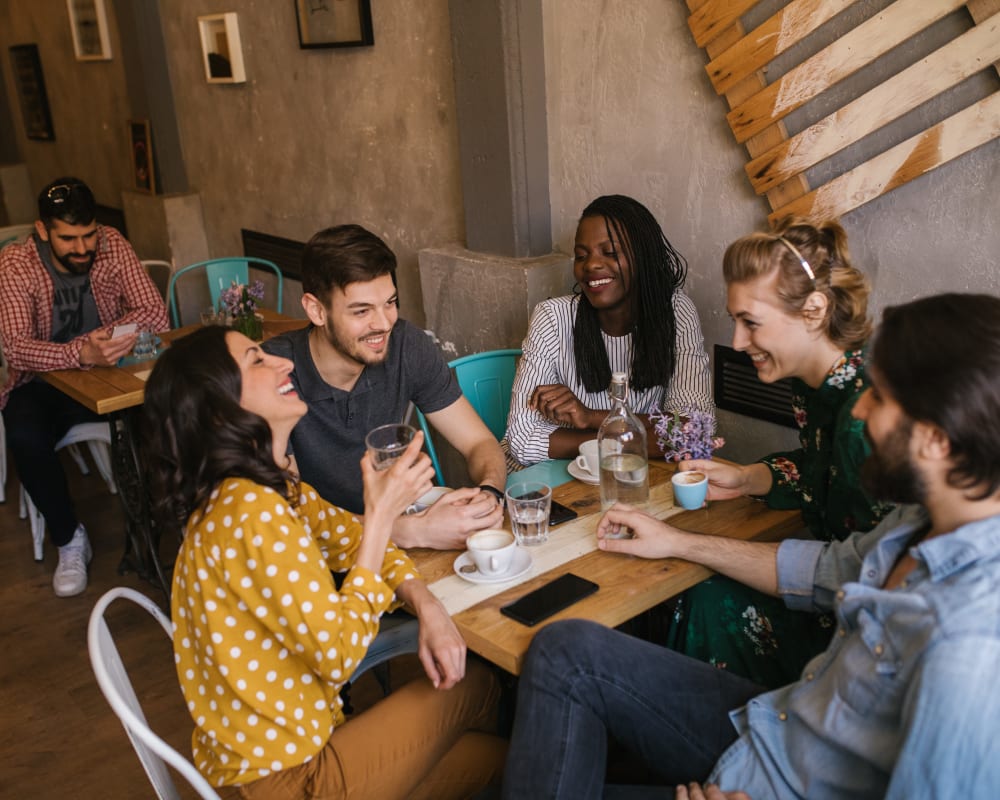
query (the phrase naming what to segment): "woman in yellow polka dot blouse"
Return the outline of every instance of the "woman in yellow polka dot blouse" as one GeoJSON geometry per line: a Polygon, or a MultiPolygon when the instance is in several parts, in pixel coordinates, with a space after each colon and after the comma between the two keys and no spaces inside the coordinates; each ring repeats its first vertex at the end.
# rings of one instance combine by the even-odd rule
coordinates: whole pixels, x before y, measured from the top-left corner
{"type": "Polygon", "coordinates": [[[418,437],[390,470],[375,472],[367,454],[363,459],[365,521],[329,504],[295,476],[285,452],[291,430],[307,409],[291,387],[291,362],[266,353],[245,336],[219,327],[206,327],[174,343],[159,359],[146,387],[145,416],[152,486],[162,521],[185,529],[174,572],[172,599],[175,661],[180,684],[194,723],[193,756],[198,769],[215,785],[238,785],[245,798],[464,797],[499,778],[506,746],[498,737],[476,731],[490,720],[499,693],[492,673],[476,661],[466,665],[465,645],[446,612],[422,582],[409,558],[389,541],[392,520],[429,487],[433,470],[418,437]],[[429,680],[417,679],[346,723],[339,694],[377,633],[380,615],[405,601],[420,619],[420,658],[429,680]],[[347,574],[337,590],[330,570],[347,574]]]}

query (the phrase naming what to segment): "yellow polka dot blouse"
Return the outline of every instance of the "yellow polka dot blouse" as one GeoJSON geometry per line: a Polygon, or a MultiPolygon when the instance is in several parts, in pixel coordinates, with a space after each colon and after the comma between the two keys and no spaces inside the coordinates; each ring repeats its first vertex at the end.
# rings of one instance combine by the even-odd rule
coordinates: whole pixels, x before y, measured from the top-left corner
{"type": "Polygon", "coordinates": [[[393,606],[395,587],[418,573],[406,555],[390,543],[379,575],[353,564],[363,528],[356,517],[323,501],[312,487],[302,483],[297,503],[286,502],[277,492],[244,479],[227,479],[215,490],[203,508],[190,517],[175,568],[172,598],[175,661],[181,688],[195,724],[192,748],[196,767],[215,785],[242,784],[310,760],[326,743],[336,726],[344,722],[339,690],[350,677],[377,631],[379,616],[393,606]],[[342,588],[336,590],[330,571],[347,572],[342,588]]]}

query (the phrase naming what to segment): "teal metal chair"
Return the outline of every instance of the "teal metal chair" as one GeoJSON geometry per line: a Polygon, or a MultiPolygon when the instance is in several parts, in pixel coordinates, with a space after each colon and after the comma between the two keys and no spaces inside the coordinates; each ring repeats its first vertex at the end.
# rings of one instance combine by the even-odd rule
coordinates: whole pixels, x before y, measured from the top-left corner
{"type": "MultiPolygon", "coordinates": [[[[449,367],[453,369],[463,394],[483,421],[498,440],[502,439],[505,433],[517,361],[522,353],[521,349],[502,349],[464,356],[450,362],[449,367]]],[[[446,485],[436,451],[432,442],[428,425],[424,416],[418,409],[417,418],[425,436],[427,450],[435,470],[438,484],[446,485]]]]}
{"type": "Polygon", "coordinates": [[[177,271],[171,276],[167,289],[167,293],[172,324],[175,328],[180,326],[180,319],[176,294],[176,282],[183,274],[199,269],[204,270],[208,284],[212,306],[218,308],[220,293],[231,285],[233,281],[239,284],[247,284],[249,280],[249,268],[251,263],[255,269],[270,270],[277,276],[277,293],[276,308],[279,312],[282,307],[282,291],[283,283],[281,270],[272,262],[259,258],[237,257],[227,257],[191,264],[177,271]]]}

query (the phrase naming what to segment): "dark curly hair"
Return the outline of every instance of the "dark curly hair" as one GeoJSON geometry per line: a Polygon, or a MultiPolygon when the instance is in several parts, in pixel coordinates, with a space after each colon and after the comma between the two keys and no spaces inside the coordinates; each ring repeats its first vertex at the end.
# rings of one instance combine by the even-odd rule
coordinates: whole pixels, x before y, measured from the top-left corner
{"type": "MultiPolygon", "coordinates": [[[[637,391],[668,384],[673,377],[675,365],[676,322],[672,302],[674,292],[684,284],[687,268],[685,258],[672,247],[652,213],[635,199],[620,195],[596,197],[584,210],[580,218],[602,217],[607,225],[609,237],[617,241],[631,269],[631,279],[625,283],[631,310],[632,356],[630,384],[637,391]]],[[[580,378],[588,392],[603,391],[611,382],[611,368],[602,337],[597,312],[583,293],[576,297],[577,308],[574,326],[574,354],[580,378]]]]}
{"type": "Polygon", "coordinates": [[[193,512],[202,506],[222,479],[242,477],[273,489],[288,501],[297,479],[274,463],[271,428],[263,418],[240,407],[242,382],[240,369],[228,350],[225,327],[207,326],[175,341],[158,359],[146,386],[143,413],[143,453],[157,520],[166,530],[181,530],[193,512]]]}

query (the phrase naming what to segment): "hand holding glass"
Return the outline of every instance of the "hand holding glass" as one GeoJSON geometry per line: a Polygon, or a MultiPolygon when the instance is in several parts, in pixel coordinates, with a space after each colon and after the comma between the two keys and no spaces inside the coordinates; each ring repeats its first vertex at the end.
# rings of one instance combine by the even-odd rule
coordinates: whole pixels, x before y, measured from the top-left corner
{"type": "Polygon", "coordinates": [[[379,471],[389,469],[393,464],[404,452],[416,433],[415,429],[409,425],[393,423],[377,427],[368,433],[365,440],[367,449],[371,454],[373,466],[379,471]]]}

